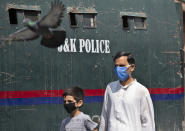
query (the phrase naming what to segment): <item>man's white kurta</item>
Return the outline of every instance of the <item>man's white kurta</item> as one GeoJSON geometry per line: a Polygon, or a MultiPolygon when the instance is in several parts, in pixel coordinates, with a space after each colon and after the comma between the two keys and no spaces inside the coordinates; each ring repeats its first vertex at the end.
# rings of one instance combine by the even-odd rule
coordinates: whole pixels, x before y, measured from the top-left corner
{"type": "Polygon", "coordinates": [[[109,84],[107,86],[104,97],[104,102],[102,110],[100,127],[99,131],[155,131],[154,115],[154,111],[152,101],[149,92],[146,87],[145,87],[139,83],[135,80],[133,82],[128,85],[124,86],[121,85],[119,81],[116,81],[109,84]]]}

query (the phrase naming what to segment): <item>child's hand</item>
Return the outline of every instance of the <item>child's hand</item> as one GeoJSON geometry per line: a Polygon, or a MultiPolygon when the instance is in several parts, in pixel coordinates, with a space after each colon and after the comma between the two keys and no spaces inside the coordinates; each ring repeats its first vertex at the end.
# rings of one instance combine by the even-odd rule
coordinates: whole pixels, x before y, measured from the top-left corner
{"type": "Polygon", "coordinates": [[[92,130],[94,131],[98,131],[97,127],[96,129],[92,130]]]}

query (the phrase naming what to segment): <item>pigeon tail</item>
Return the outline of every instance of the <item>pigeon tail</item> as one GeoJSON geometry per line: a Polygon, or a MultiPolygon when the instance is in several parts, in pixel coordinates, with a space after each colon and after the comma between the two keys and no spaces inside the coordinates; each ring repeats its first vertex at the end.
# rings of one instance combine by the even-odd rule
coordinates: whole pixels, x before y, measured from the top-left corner
{"type": "Polygon", "coordinates": [[[53,34],[51,38],[49,37],[42,37],[41,44],[42,45],[49,48],[56,48],[63,44],[64,44],[64,43],[66,36],[66,32],[64,30],[60,31],[55,30],[54,32],[53,30],[53,34]]]}
{"type": "Polygon", "coordinates": [[[4,37],[0,37],[0,41],[11,41],[11,39],[9,38],[4,37]]]}

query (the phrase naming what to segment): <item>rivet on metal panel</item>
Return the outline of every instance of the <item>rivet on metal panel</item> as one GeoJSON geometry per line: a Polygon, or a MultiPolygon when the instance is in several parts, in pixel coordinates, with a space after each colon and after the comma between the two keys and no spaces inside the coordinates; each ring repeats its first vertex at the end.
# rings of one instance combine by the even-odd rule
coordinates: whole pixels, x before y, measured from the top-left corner
{"type": "Polygon", "coordinates": [[[95,68],[99,67],[97,66],[99,65],[94,65],[95,68]]]}

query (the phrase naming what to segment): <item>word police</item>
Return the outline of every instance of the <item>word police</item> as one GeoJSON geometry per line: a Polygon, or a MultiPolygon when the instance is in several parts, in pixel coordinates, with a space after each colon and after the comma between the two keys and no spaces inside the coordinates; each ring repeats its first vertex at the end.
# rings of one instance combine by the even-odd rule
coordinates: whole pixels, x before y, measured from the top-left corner
{"type": "Polygon", "coordinates": [[[110,41],[108,40],[96,40],[90,39],[92,40],[88,39],[84,40],[85,39],[79,39],[77,43],[77,41],[74,37],[74,39],[70,39],[66,38],[65,41],[64,45],[62,45],[59,47],[58,48],[58,52],[77,52],[84,53],[82,52],[91,53],[110,53],[110,41]]]}

